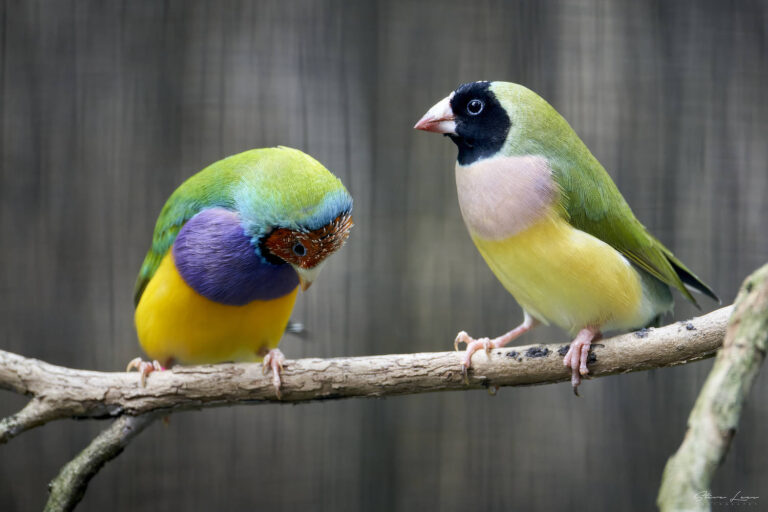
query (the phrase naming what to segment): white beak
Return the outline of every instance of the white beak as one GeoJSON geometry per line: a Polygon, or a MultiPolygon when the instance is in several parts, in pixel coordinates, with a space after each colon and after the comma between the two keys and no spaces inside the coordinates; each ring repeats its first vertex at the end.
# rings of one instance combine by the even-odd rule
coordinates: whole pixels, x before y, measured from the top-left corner
{"type": "Polygon", "coordinates": [[[293,265],[293,267],[296,271],[298,275],[301,289],[304,291],[308,290],[311,285],[316,278],[325,262],[323,261],[314,267],[308,269],[293,265]]]}
{"type": "Polygon", "coordinates": [[[417,122],[414,128],[421,130],[447,134],[456,134],[456,126],[455,117],[450,105],[454,93],[443,99],[428,110],[426,114],[417,122]]]}

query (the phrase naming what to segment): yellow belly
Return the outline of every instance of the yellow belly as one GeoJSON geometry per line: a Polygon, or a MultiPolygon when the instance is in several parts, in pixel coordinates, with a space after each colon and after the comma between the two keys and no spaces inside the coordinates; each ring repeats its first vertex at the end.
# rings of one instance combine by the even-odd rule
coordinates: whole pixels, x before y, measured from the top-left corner
{"type": "Polygon", "coordinates": [[[545,323],[552,323],[572,333],[586,326],[595,326],[606,330],[640,327],[653,317],[653,306],[645,299],[639,274],[620,253],[607,244],[588,234],[574,228],[559,216],[551,213],[522,232],[502,240],[486,240],[474,234],[472,239],[495,275],[528,313],[545,323]]]}
{"type": "Polygon", "coordinates": [[[149,357],[164,363],[171,359],[183,364],[198,364],[231,361],[256,361],[261,359],[260,355],[277,346],[283,334],[294,305],[297,289],[282,297],[266,301],[254,301],[242,306],[225,305],[210,300],[198,294],[179,275],[169,251],[143,293],[135,313],[135,322],[141,346],[149,357]]]}

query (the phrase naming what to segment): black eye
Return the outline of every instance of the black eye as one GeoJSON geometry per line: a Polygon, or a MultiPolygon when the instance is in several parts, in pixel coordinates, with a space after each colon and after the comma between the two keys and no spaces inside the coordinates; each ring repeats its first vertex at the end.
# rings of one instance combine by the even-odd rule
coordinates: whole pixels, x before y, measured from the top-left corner
{"type": "Polygon", "coordinates": [[[473,99],[468,102],[466,109],[470,115],[478,115],[484,109],[484,104],[481,100],[477,99],[473,99]]]}
{"type": "Polygon", "coordinates": [[[302,257],[306,255],[306,249],[302,243],[300,242],[296,242],[292,248],[293,253],[298,256],[302,257]]]}

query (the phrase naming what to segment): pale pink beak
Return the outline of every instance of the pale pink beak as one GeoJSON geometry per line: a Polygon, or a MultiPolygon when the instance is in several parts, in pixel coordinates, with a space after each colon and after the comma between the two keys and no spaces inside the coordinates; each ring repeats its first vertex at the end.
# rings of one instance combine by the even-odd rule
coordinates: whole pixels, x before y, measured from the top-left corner
{"type": "Polygon", "coordinates": [[[304,278],[300,275],[299,278],[300,287],[302,291],[303,292],[308,290],[312,284],[312,281],[309,281],[304,278]]]}
{"type": "Polygon", "coordinates": [[[304,268],[297,265],[293,265],[298,275],[300,288],[303,292],[308,290],[324,265],[325,261],[322,261],[314,267],[310,268],[304,268]]]}
{"type": "Polygon", "coordinates": [[[447,134],[456,134],[456,124],[454,114],[451,108],[450,102],[454,94],[452,92],[449,96],[443,99],[428,110],[428,112],[415,124],[414,129],[447,134]]]}

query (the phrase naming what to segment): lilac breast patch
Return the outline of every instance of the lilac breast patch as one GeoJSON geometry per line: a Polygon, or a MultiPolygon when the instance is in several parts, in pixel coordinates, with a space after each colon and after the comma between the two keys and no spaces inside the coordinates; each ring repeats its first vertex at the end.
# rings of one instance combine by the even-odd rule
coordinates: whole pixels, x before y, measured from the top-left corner
{"type": "Polygon", "coordinates": [[[197,292],[210,300],[229,305],[243,305],[255,300],[266,300],[278,298],[292,291],[298,284],[298,275],[288,263],[275,265],[266,261],[258,254],[250,238],[244,233],[238,214],[222,208],[210,208],[202,211],[189,220],[181,229],[172,248],[176,266],[184,281],[197,292]]]}

